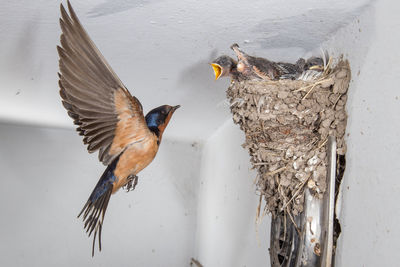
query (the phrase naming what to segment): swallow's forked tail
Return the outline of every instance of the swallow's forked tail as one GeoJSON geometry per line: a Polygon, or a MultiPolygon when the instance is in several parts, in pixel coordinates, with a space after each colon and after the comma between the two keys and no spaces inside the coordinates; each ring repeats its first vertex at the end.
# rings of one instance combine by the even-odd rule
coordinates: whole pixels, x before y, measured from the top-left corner
{"type": "Polygon", "coordinates": [[[99,249],[101,252],[101,235],[104,218],[106,211],[112,192],[113,187],[113,183],[116,178],[114,175],[114,170],[119,158],[116,158],[106,169],[97,184],[90,196],[88,200],[79,214],[78,218],[83,214],[84,227],[89,236],[94,232],[92,248],[92,258],[94,255],[94,250],[97,233],[98,235],[99,249]]]}

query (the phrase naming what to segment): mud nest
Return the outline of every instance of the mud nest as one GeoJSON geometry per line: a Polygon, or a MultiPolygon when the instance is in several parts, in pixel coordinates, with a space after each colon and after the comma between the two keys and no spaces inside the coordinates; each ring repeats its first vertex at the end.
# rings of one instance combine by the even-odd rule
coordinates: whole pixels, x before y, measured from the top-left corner
{"type": "Polygon", "coordinates": [[[274,215],[283,211],[297,216],[303,211],[304,195],[304,188],[309,187],[315,196],[321,198],[327,187],[326,181],[327,163],[326,143],[329,135],[335,136],[337,143],[337,155],[344,155],[346,151],[346,145],[344,139],[347,117],[345,107],[347,99],[347,92],[350,80],[350,67],[347,61],[341,59],[332,67],[327,67],[324,72],[318,79],[311,81],[290,80],[268,81],[233,81],[227,91],[227,97],[229,98],[234,121],[245,132],[246,140],[242,147],[247,149],[251,157],[251,163],[258,172],[256,183],[261,199],[265,200],[264,212],[270,212],[274,215]]]}

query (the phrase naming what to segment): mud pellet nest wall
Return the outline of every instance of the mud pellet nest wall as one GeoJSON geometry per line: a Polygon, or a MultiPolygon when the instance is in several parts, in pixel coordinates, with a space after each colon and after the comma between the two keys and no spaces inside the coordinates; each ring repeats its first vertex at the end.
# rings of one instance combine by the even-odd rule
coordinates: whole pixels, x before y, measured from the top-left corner
{"type": "Polygon", "coordinates": [[[350,68],[347,61],[339,60],[334,67],[328,67],[319,79],[311,81],[290,80],[268,81],[233,81],[227,91],[227,95],[230,101],[233,119],[245,133],[246,140],[243,145],[248,151],[251,157],[251,163],[258,171],[256,185],[262,199],[266,202],[264,211],[274,214],[282,212],[288,212],[293,215],[297,215],[303,211],[304,195],[304,187],[310,188],[315,197],[322,197],[327,187],[326,181],[327,163],[326,143],[329,135],[335,136],[337,143],[337,155],[344,155],[346,151],[346,145],[344,140],[347,118],[345,107],[347,99],[347,92],[350,80],[350,68]]]}

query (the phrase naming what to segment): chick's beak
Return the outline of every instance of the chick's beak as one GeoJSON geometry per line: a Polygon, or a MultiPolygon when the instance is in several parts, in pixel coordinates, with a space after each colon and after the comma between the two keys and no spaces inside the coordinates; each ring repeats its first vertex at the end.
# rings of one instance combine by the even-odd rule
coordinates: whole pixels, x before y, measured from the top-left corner
{"type": "Polygon", "coordinates": [[[215,76],[215,80],[216,80],[220,77],[222,73],[222,69],[220,65],[213,63],[211,63],[211,65],[214,71],[215,76]]]}

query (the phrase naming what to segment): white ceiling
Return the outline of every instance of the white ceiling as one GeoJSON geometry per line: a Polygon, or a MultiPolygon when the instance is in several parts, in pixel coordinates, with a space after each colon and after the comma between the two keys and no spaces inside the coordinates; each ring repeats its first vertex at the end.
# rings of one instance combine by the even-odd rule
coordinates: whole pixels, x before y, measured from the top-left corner
{"type": "MultiPolygon", "coordinates": [[[[188,1],[160,0],[104,0],[76,1],[71,2],[87,31],[131,93],[139,98],[146,112],[155,107],[164,104],[181,104],[182,108],[176,112],[165,135],[171,139],[204,140],[230,116],[224,100],[228,80],[214,81],[212,70],[207,63],[222,53],[233,55],[228,47],[236,41],[246,51],[275,60],[295,61],[299,57],[317,48],[340,28],[357,16],[366,4],[366,0],[350,1],[346,0],[326,1],[315,0],[299,1],[262,0],[242,1],[214,1],[210,0],[188,1]]],[[[32,1],[9,1],[1,0],[0,19],[0,121],[32,124],[45,126],[72,127],[72,122],[61,105],[57,81],[58,59],[55,46],[59,43],[59,1],[50,0],[32,1]]]]}

